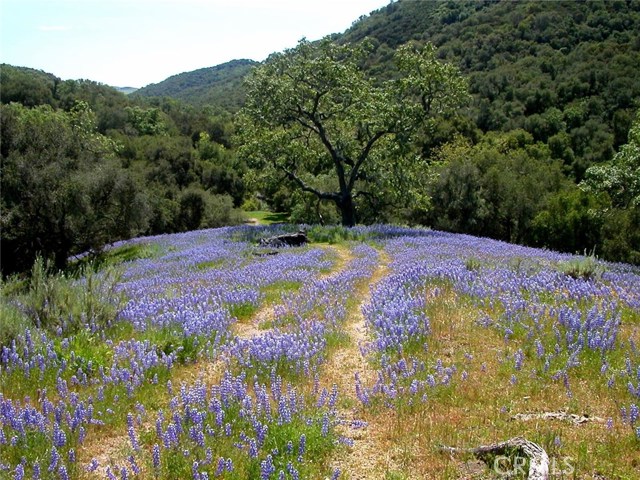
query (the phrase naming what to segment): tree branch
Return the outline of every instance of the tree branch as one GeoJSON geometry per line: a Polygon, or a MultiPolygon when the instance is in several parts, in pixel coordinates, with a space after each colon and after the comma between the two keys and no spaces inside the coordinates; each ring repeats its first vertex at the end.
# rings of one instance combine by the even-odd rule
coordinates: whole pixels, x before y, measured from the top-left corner
{"type": "Polygon", "coordinates": [[[276,166],[286,174],[289,179],[293,181],[304,191],[311,193],[315,195],[320,199],[327,200],[331,200],[335,201],[339,199],[339,195],[335,193],[322,192],[310,186],[299,177],[293,172],[282,166],[276,166]]]}
{"type": "Polygon", "coordinates": [[[365,160],[367,159],[371,150],[376,142],[384,136],[392,132],[384,130],[376,132],[369,140],[360,154],[351,171],[348,186],[349,190],[352,190],[355,183],[358,178],[360,169],[365,160]]]}

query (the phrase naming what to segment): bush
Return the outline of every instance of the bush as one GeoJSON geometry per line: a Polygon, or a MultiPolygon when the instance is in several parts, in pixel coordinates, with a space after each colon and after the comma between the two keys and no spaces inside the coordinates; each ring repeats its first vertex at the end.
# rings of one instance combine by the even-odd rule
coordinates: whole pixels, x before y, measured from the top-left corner
{"type": "Polygon", "coordinates": [[[47,263],[39,256],[34,263],[26,292],[18,298],[23,312],[32,323],[38,327],[57,332],[73,333],[83,328],[98,330],[109,326],[117,316],[124,301],[123,296],[115,290],[119,277],[115,268],[107,268],[96,274],[90,265],[81,270],[77,279],[60,272],[52,273],[47,263]]]}
{"type": "Polygon", "coordinates": [[[30,326],[30,324],[26,316],[20,312],[17,307],[9,303],[5,302],[4,292],[2,292],[2,300],[0,300],[0,347],[11,345],[12,341],[21,338],[24,334],[25,330],[30,326]]]}
{"type": "Polygon", "coordinates": [[[594,252],[593,254],[584,257],[573,259],[559,264],[559,270],[563,273],[576,279],[582,279],[586,280],[593,279],[600,279],[606,268],[596,259],[594,252]]]}

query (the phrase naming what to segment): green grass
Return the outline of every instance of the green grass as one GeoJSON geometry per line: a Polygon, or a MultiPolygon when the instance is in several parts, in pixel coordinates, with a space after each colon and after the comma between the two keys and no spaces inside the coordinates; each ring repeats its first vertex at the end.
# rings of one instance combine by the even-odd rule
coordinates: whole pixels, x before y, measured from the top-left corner
{"type": "Polygon", "coordinates": [[[287,223],[289,220],[289,213],[281,212],[257,211],[247,211],[243,213],[246,219],[246,220],[253,219],[257,220],[258,225],[268,225],[276,223],[287,223]]]}

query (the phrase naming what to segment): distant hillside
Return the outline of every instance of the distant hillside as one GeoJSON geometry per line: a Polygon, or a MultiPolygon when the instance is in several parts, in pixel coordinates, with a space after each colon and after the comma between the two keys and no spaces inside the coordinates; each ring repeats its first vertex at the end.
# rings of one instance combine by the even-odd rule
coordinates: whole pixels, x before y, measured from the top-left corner
{"type": "Polygon", "coordinates": [[[123,94],[127,95],[131,94],[135,92],[140,89],[133,87],[113,87],[120,92],[125,93],[123,94]]]}
{"type": "Polygon", "coordinates": [[[43,71],[25,67],[19,67],[7,64],[0,64],[0,99],[1,103],[17,102],[29,106],[33,106],[43,104],[52,104],[54,101],[54,94],[56,87],[61,81],[61,79],[52,74],[43,71]]]}
{"type": "Polygon", "coordinates": [[[234,60],[217,66],[201,69],[172,76],[161,82],[147,86],[136,91],[133,96],[148,97],[171,97],[195,105],[210,105],[230,111],[237,111],[242,105],[244,94],[242,87],[242,82],[245,76],[257,62],[250,60],[234,60]]]}
{"type": "Polygon", "coordinates": [[[362,18],[342,35],[334,36],[338,42],[358,42],[366,37],[373,38],[377,48],[368,65],[371,73],[384,78],[393,75],[394,67],[392,60],[394,49],[411,40],[434,43],[438,47],[440,58],[457,65],[470,78],[470,90],[474,97],[469,117],[482,131],[508,131],[521,128],[531,133],[535,139],[549,145],[555,157],[564,160],[568,172],[578,180],[590,164],[609,159],[617,147],[624,143],[636,109],[640,107],[640,1],[595,1],[591,2],[561,1],[430,1],[400,0],[362,18]]]}
{"type": "MultiPolygon", "coordinates": [[[[412,40],[420,42],[430,41],[438,47],[440,58],[459,66],[470,81],[470,90],[474,98],[466,117],[469,123],[485,132],[524,129],[551,148],[554,157],[564,160],[568,174],[579,180],[590,164],[610,159],[616,149],[624,143],[636,109],[640,107],[640,1],[610,1],[577,2],[572,0],[551,2],[499,0],[495,1],[460,0],[453,1],[399,0],[358,19],[348,31],[332,36],[338,42],[358,42],[369,36],[377,47],[366,65],[373,76],[388,78],[394,75],[393,53],[398,46],[412,40]]],[[[138,90],[133,96],[176,98],[197,106],[211,105],[235,112],[243,103],[242,79],[256,63],[249,60],[236,60],[225,64],[176,75],[162,82],[138,90]]],[[[445,128],[436,133],[438,142],[444,141],[454,132],[445,128]]]]}

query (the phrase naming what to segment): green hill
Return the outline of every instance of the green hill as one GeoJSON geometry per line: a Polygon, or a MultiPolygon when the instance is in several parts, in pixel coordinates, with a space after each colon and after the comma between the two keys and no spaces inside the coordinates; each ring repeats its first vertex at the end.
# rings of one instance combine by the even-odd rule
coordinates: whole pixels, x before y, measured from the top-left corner
{"type": "Polygon", "coordinates": [[[336,40],[342,42],[357,42],[367,37],[374,38],[377,48],[369,66],[372,73],[383,77],[393,74],[392,56],[394,48],[411,40],[432,42],[439,48],[439,57],[457,65],[470,79],[470,89],[475,99],[468,115],[482,131],[507,131],[524,128],[537,140],[548,144],[556,157],[562,158],[573,176],[579,179],[590,164],[609,159],[617,147],[624,143],[636,109],[640,106],[640,1],[583,2],[567,1],[540,2],[486,1],[452,1],[444,2],[401,0],[362,18],[336,40]]]}
{"type": "Polygon", "coordinates": [[[244,95],[242,83],[244,77],[257,62],[250,60],[234,60],[223,64],[201,69],[172,76],[161,82],[149,85],[136,91],[133,95],[141,97],[171,97],[193,105],[212,105],[228,111],[236,111],[241,107],[244,95]]]}
{"type": "MultiPolygon", "coordinates": [[[[394,75],[393,54],[397,47],[409,41],[432,42],[438,47],[440,58],[457,65],[469,78],[473,102],[466,114],[467,121],[484,132],[523,129],[532,134],[534,139],[549,145],[555,158],[563,159],[568,174],[579,181],[589,165],[610,159],[617,148],[624,143],[636,109],[640,106],[640,77],[637,73],[640,62],[640,1],[551,2],[498,0],[494,1],[430,1],[400,0],[360,18],[346,32],[332,36],[338,42],[358,42],[367,37],[373,39],[375,47],[367,66],[372,75],[387,78],[394,75]]],[[[235,111],[242,105],[244,96],[242,80],[256,62],[248,60],[235,60],[225,64],[172,76],[165,81],[142,88],[132,95],[143,97],[171,97],[197,106],[212,105],[228,111],[235,111]]],[[[438,133],[441,141],[451,134],[451,129],[438,133]]]]}

